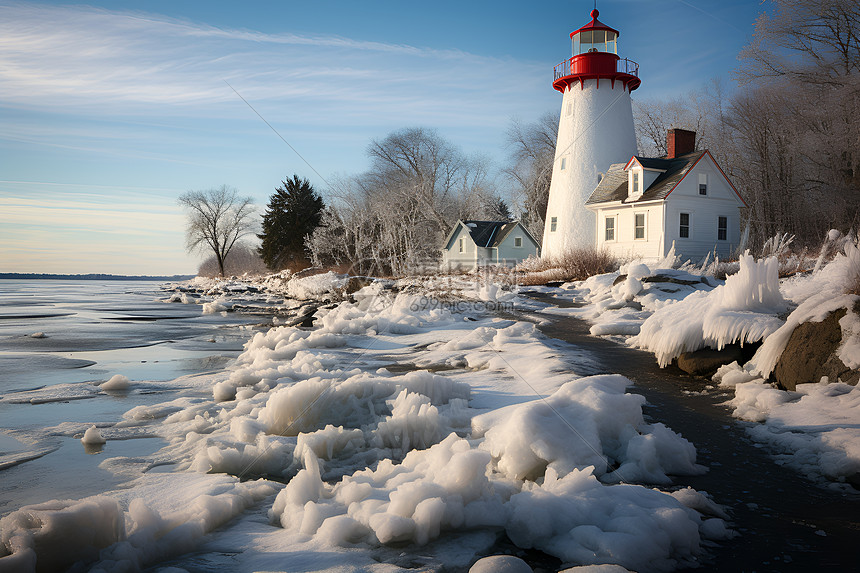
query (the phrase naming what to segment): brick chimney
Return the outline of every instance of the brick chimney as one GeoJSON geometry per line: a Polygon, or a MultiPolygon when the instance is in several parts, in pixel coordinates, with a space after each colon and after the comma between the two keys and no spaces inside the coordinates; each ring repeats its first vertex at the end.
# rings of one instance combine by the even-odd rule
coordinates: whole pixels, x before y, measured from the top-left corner
{"type": "Polygon", "coordinates": [[[696,132],[677,128],[668,129],[667,142],[667,146],[668,150],[667,159],[672,159],[695,151],[696,132]]]}

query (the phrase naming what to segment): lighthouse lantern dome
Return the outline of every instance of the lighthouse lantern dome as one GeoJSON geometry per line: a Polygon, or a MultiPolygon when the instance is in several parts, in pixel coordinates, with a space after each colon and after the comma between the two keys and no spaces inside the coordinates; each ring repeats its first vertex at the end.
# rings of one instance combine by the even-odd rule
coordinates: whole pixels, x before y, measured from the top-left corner
{"type": "Polygon", "coordinates": [[[592,21],[581,28],[571,33],[572,47],[572,55],[575,56],[582,54],[593,52],[603,52],[617,54],[617,39],[619,35],[618,31],[598,21],[596,17],[600,14],[595,8],[591,13],[592,21]]]}

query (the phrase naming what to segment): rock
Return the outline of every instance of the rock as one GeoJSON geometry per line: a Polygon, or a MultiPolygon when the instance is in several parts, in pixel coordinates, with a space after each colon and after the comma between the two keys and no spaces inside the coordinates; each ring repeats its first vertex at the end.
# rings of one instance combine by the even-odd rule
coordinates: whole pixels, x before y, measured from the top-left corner
{"type": "Polygon", "coordinates": [[[698,280],[686,280],[661,274],[656,274],[656,275],[644,277],[640,280],[644,283],[670,283],[688,286],[694,286],[703,283],[708,284],[707,281],[702,278],[698,280]]]}
{"type": "Polygon", "coordinates": [[[483,558],[479,560],[469,569],[469,573],[533,573],[532,568],[524,561],[517,557],[509,555],[496,555],[483,558]]]}
{"type": "Polygon", "coordinates": [[[350,295],[367,286],[372,285],[375,280],[369,277],[355,276],[351,276],[347,281],[344,287],[344,291],[345,295],[350,295]]]}
{"type": "Polygon", "coordinates": [[[849,369],[836,355],[842,340],[842,329],[838,321],[848,313],[845,308],[830,313],[822,322],[806,322],[797,326],[792,333],[775,367],[771,377],[781,388],[794,391],[799,383],[818,383],[824,375],[832,382],[839,380],[849,384],[856,385],[860,376],[860,371],[849,369]]]}
{"type": "Polygon", "coordinates": [[[733,344],[725,346],[722,350],[715,350],[710,348],[706,348],[691,352],[682,353],[677,360],[677,367],[691,375],[708,377],[713,375],[719,367],[737,361],[740,363],[744,363],[744,351],[739,345],[733,344]]]}
{"type": "Polygon", "coordinates": [[[291,319],[284,321],[283,325],[290,327],[304,327],[308,328],[312,327],[316,318],[315,314],[322,306],[318,304],[306,304],[299,308],[295,317],[291,319]]]}

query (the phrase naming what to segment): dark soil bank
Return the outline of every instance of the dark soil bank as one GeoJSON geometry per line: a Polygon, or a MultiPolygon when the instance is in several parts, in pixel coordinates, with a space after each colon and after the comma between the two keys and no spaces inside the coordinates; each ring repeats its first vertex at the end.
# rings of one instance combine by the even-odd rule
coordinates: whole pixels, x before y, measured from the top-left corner
{"type": "MultiPolygon", "coordinates": [[[[589,324],[579,319],[563,317],[539,328],[546,335],[590,352],[598,366],[592,371],[579,374],[619,373],[636,383],[632,391],[644,395],[648,402],[644,413],[653,421],[661,421],[696,445],[699,463],[710,469],[703,476],[677,477],[674,483],[708,493],[730,513],[732,529],[739,535],[711,550],[701,570],[727,572],[807,572],[817,570],[860,571],[860,493],[840,493],[821,486],[778,464],[765,448],[751,441],[745,430],[746,424],[731,417],[731,408],[721,405],[734,394],[716,389],[700,394],[709,381],[688,376],[675,367],[660,370],[653,355],[589,335],[589,324]]],[[[552,298],[534,297],[558,306],[562,302],[552,298]]]]}

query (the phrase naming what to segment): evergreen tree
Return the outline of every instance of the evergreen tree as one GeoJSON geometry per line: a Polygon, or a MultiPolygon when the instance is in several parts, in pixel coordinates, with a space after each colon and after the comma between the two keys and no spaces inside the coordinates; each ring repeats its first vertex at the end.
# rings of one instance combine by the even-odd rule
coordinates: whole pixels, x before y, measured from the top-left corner
{"type": "Polygon", "coordinates": [[[270,199],[262,223],[262,233],[257,236],[262,240],[259,253],[269,269],[278,270],[294,265],[308,263],[305,251],[305,237],[309,235],[319,226],[324,206],[323,200],[314,190],[309,181],[295,176],[282,182],[270,199]]]}

